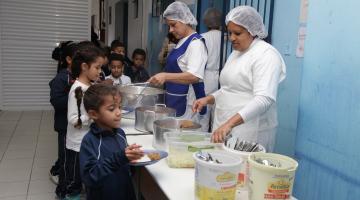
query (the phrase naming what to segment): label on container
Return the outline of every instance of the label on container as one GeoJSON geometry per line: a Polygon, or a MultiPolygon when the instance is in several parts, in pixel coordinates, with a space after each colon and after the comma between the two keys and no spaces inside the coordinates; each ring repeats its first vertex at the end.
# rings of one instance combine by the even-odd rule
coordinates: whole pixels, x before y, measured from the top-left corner
{"type": "Polygon", "coordinates": [[[216,189],[203,186],[199,185],[200,184],[195,184],[195,194],[198,200],[231,200],[235,199],[235,195],[236,185],[233,185],[229,187],[224,187],[220,189],[216,189]]]}
{"type": "Polygon", "coordinates": [[[289,181],[283,180],[279,180],[274,182],[269,182],[267,185],[267,193],[264,194],[264,198],[267,199],[289,199],[290,197],[290,190],[291,184],[289,181]]]}

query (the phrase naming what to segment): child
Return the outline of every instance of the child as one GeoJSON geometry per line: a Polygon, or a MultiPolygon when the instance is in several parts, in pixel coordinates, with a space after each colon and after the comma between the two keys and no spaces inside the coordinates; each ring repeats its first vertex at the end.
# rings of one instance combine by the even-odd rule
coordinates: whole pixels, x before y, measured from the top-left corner
{"type": "Polygon", "coordinates": [[[111,53],[116,53],[124,56],[124,62],[125,66],[131,66],[132,64],[131,60],[127,57],[126,53],[126,49],[124,44],[118,40],[113,40],[111,44],[111,53]]]}
{"type": "Polygon", "coordinates": [[[111,70],[111,75],[107,76],[106,79],[110,79],[113,81],[113,85],[127,84],[131,83],[131,79],[128,76],[124,75],[123,74],[124,65],[123,56],[119,54],[114,53],[109,56],[109,66],[111,70]]]}
{"type": "Polygon", "coordinates": [[[64,167],[65,151],[66,151],[65,146],[67,127],[67,118],[68,96],[71,85],[76,81],[72,78],[71,71],[71,65],[73,56],[76,50],[76,43],[70,41],[62,43],[53,52],[53,58],[58,58],[58,72],[56,76],[51,80],[49,84],[50,88],[50,101],[55,110],[54,119],[54,128],[57,133],[58,131],[58,156],[57,160],[50,170],[51,180],[55,182],[57,185],[55,193],[60,198],[64,198],[65,194],[65,171],[64,167]],[[54,179],[58,176],[58,180],[54,179]]]}
{"type": "Polygon", "coordinates": [[[104,62],[102,66],[102,71],[100,75],[100,79],[101,81],[105,80],[106,76],[108,76],[112,73],[111,72],[109,68],[109,61],[108,59],[110,55],[111,49],[110,51],[110,47],[105,47],[101,50],[103,50],[105,56],[104,57],[104,62]]]}
{"type": "Polygon", "coordinates": [[[139,145],[135,144],[128,146],[124,131],[120,128],[121,112],[121,97],[116,87],[103,84],[92,85],[85,93],[84,98],[84,106],[90,118],[94,120],[90,127],[90,131],[87,133],[82,141],[80,153],[80,162],[81,176],[86,188],[87,200],[126,200],[135,199],[134,191],[131,179],[129,167],[128,163],[140,159],[144,154],[139,145]]]}
{"type": "Polygon", "coordinates": [[[145,70],[144,65],[146,58],[146,54],[144,50],[142,49],[135,49],[132,55],[133,63],[133,65],[129,68],[125,68],[124,73],[126,75],[130,77],[132,82],[135,83],[148,81],[147,80],[150,78],[148,73],[146,69],[145,70]]]}
{"type": "Polygon", "coordinates": [[[80,42],[78,48],[78,49],[74,56],[71,67],[73,76],[78,78],[77,79],[72,86],[69,93],[68,106],[68,119],[66,143],[66,158],[65,162],[67,191],[66,192],[66,199],[80,199],[80,194],[82,186],[80,177],[79,156],[80,147],[83,137],[89,130],[90,119],[85,110],[82,100],[83,92],[85,92],[91,84],[92,81],[96,81],[99,77],[103,60],[103,52],[97,47],[91,43],[87,42],[80,42]]]}

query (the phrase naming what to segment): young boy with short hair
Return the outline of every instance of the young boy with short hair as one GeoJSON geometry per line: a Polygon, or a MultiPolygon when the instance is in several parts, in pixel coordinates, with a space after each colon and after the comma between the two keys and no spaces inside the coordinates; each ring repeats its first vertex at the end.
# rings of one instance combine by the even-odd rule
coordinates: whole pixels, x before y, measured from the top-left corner
{"type": "Polygon", "coordinates": [[[139,159],[145,154],[140,148],[141,146],[136,144],[128,145],[124,131],[120,128],[121,112],[121,98],[116,86],[101,84],[97,84],[89,87],[84,96],[84,106],[89,116],[95,122],[90,125],[90,130],[85,136],[82,141],[80,152],[80,168],[82,180],[86,187],[87,200],[130,200],[135,199],[134,191],[130,174],[129,163],[139,159]]]}
{"type": "Polygon", "coordinates": [[[124,61],[125,67],[127,66],[131,66],[132,64],[131,60],[127,57],[125,44],[123,43],[119,40],[113,40],[111,44],[111,53],[114,53],[119,54],[123,56],[124,56],[124,61]]]}
{"type": "Polygon", "coordinates": [[[111,71],[111,73],[110,75],[106,77],[106,79],[110,79],[113,81],[113,85],[131,84],[131,80],[128,76],[124,75],[123,76],[124,64],[124,58],[122,55],[114,53],[112,53],[109,57],[109,67],[111,71]]]}
{"type": "Polygon", "coordinates": [[[146,58],[146,54],[145,50],[141,49],[135,49],[132,55],[133,63],[132,67],[126,68],[125,67],[124,74],[130,77],[132,82],[134,83],[143,82],[147,81],[150,77],[147,71],[144,67],[145,62],[146,58]]]}

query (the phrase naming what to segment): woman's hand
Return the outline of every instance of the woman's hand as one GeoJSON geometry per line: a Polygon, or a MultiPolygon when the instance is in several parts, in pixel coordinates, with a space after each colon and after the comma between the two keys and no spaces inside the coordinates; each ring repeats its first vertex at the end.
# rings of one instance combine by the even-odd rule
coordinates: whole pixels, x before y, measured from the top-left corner
{"type": "Polygon", "coordinates": [[[150,78],[147,82],[148,82],[153,85],[160,86],[164,84],[166,80],[166,74],[164,73],[159,73],[155,75],[150,78]]]}
{"type": "Polygon", "coordinates": [[[142,147],[141,145],[133,144],[125,148],[125,154],[129,161],[132,161],[137,160],[144,156],[144,154],[143,150],[139,149],[142,147]]]}
{"type": "Polygon", "coordinates": [[[214,97],[210,95],[211,96],[208,96],[198,99],[193,102],[192,109],[193,112],[200,112],[204,106],[206,106],[208,104],[213,104],[214,102],[214,97]]]}
{"type": "Polygon", "coordinates": [[[219,143],[224,142],[225,138],[231,131],[233,127],[240,125],[245,122],[244,121],[243,118],[238,113],[233,116],[227,121],[215,130],[212,135],[211,140],[212,141],[216,143],[219,143]]]}
{"type": "Polygon", "coordinates": [[[224,142],[225,137],[229,134],[232,129],[232,126],[228,123],[224,123],[226,124],[221,125],[219,128],[214,131],[211,137],[211,141],[216,143],[220,143],[224,142]]]}

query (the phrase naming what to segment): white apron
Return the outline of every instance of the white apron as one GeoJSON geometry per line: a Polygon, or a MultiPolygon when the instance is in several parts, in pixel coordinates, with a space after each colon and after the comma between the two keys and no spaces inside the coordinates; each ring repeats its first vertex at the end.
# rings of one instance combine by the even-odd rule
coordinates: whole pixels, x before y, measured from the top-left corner
{"type": "MultiPolygon", "coordinates": [[[[255,40],[251,45],[248,51],[241,53],[237,51],[233,51],[229,57],[221,73],[220,78],[221,88],[214,94],[215,100],[215,105],[213,131],[223,124],[242,109],[246,105],[254,98],[252,79],[252,67],[261,53],[261,50],[269,46],[268,44],[260,40],[255,40]]],[[[277,120],[276,105],[274,101],[272,106],[263,114],[235,127],[231,130],[231,134],[241,140],[244,140],[261,143],[269,152],[273,151],[275,140],[276,128],[278,123],[277,120]]],[[[283,73],[285,73],[284,69],[285,65],[283,65],[283,73]]],[[[284,76],[279,79],[283,81],[284,76]]]]}

